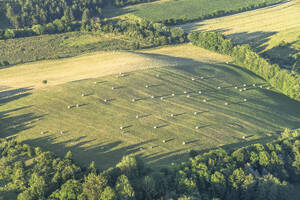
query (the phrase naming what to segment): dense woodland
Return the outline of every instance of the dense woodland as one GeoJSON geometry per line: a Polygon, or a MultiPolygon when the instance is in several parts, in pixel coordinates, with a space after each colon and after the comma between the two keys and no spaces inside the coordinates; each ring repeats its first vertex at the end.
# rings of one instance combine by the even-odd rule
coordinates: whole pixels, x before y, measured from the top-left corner
{"type": "Polygon", "coordinates": [[[101,172],[96,169],[93,162],[88,168],[81,168],[72,161],[72,153],[68,152],[64,158],[59,158],[50,152],[44,152],[38,147],[34,148],[26,144],[20,143],[14,140],[8,140],[2,139],[0,145],[0,184],[0,195],[5,197],[6,193],[14,192],[19,200],[47,199],[56,200],[71,199],[90,200],[131,200],[174,199],[189,200],[193,199],[202,200],[218,199],[233,200],[248,200],[252,199],[263,200],[296,200],[294,184],[300,183],[300,130],[293,131],[286,129],[278,139],[266,144],[255,144],[231,151],[220,148],[199,155],[192,150],[190,159],[185,162],[172,164],[168,167],[154,169],[144,164],[142,160],[136,157],[126,156],[116,166],[101,172]]]}
{"type": "Polygon", "coordinates": [[[209,32],[202,32],[198,33],[194,32],[194,33],[189,34],[188,38],[194,45],[214,51],[220,53],[232,56],[236,64],[240,66],[244,67],[262,77],[266,80],[275,88],[279,90],[293,99],[300,100],[300,75],[293,71],[289,71],[285,69],[281,69],[277,64],[271,64],[265,59],[252,50],[248,44],[242,45],[234,45],[230,39],[226,39],[221,33],[209,32]]]}

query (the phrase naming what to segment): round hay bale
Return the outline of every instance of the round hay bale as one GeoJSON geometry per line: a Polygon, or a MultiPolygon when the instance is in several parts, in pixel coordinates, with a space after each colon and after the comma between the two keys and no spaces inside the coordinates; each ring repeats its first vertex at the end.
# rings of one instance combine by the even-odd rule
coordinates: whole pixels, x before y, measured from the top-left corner
{"type": "Polygon", "coordinates": [[[69,105],[66,107],[69,109],[72,107],[69,105]]]}
{"type": "Polygon", "coordinates": [[[198,113],[199,112],[194,112],[194,115],[197,115],[198,113]]]}
{"type": "Polygon", "coordinates": [[[202,91],[198,91],[199,94],[202,94],[202,91]]]}
{"type": "Polygon", "coordinates": [[[251,85],[254,87],[256,87],[256,84],[251,85]]]}
{"type": "Polygon", "coordinates": [[[157,129],[159,127],[155,126],[154,125],[154,129],[157,129]]]}
{"type": "Polygon", "coordinates": [[[170,114],[170,117],[174,117],[174,114],[170,114]]]}
{"type": "Polygon", "coordinates": [[[241,89],[238,91],[242,92],[244,90],[241,89]]]}
{"type": "Polygon", "coordinates": [[[204,79],[204,77],[202,76],[199,78],[204,79]]]}
{"type": "Polygon", "coordinates": [[[184,94],[187,94],[187,91],[184,91],[184,94]]]}
{"type": "Polygon", "coordinates": [[[262,84],[261,86],[260,84],[259,88],[263,88],[262,84]]]}
{"type": "Polygon", "coordinates": [[[84,97],[85,95],[83,92],[81,96],[84,97]]]}
{"type": "Polygon", "coordinates": [[[116,88],[114,87],[110,88],[113,90],[116,88]]]}
{"type": "Polygon", "coordinates": [[[181,143],[184,145],[187,143],[184,141],[181,143]]]}
{"type": "Polygon", "coordinates": [[[193,77],[190,79],[193,81],[196,79],[193,77]]]}
{"type": "Polygon", "coordinates": [[[61,136],[64,132],[62,131],[60,131],[61,136]]]}
{"type": "Polygon", "coordinates": [[[173,94],[172,92],[172,96],[175,96],[174,92],[173,94]]]}
{"type": "Polygon", "coordinates": [[[132,102],[135,102],[137,100],[134,98],[133,97],[132,102]]]}
{"type": "Polygon", "coordinates": [[[109,100],[105,99],[102,101],[106,102],[109,100]]]}
{"type": "Polygon", "coordinates": [[[125,128],[122,126],[121,125],[120,130],[123,130],[125,128]]]}
{"type": "Polygon", "coordinates": [[[243,99],[244,102],[248,101],[246,100],[248,99],[243,99]]]}
{"type": "Polygon", "coordinates": [[[151,96],[152,99],[156,98],[154,97],[156,96],[151,96]]]}
{"type": "Polygon", "coordinates": [[[226,106],[229,104],[226,102],[223,104],[226,106]]]}
{"type": "Polygon", "coordinates": [[[160,97],[160,100],[164,100],[164,97],[160,97]]]}
{"type": "Polygon", "coordinates": [[[206,98],[205,100],[204,98],[203,102],[207,102],[206,98]]]}
{"type": "Polygon", "coordinates": [[[246,87],[248,85],[244,84],[243,83],[243,87],[246,87]]]}
{"type": "Polygon", "coordinates": [[[243,136],[242,135],[242,139],[245,139],[247,137],[243,136]]]}
{"type": "Polygon", "coordinates": [[[248,88],[243,88],[244,91],[248,90],[246,89],[248,88]]]}
{"type": "Polygon", "coordinates": [[[268,90],[271,88],[269,87],[265,88],[268,90]]]}
{"type": "Polygon", "coordinates": [[[166,140],[163,140],[163,143],[166,143],[166,140]]]}
{"type": "Polygon", "coordinates": [[[157,73],[156,77],[160,77],[159,73],[158,75],[157,73]]]}
{"type": "Polygon", "coordinates": [[[78,104],[76,104],[77,109],[79,107],[81,106],[78,104]]]}
{"type": "Polygon", "coordinates": [[[219,87],[218,85],[217,89],[221,89],[220,85],[219,87]]]}
{"type": "Polygon", "coordinates": [[[139,115],[136,115],[136,119],[140,118],[139,117],[139,115]]]}
{"type": "Polygon", "coordinates": [[[238,89],[238,87],[236,86],[233,88],[238,89]]]}
{"type": "Polygon", "coordinates": [[[44,133],[44,131],[41,131],[42,136],[44,133]]]}
{"type": "Polygon", "coordinates": [[[199,126],[196,126],[195,129],[199,129],[199,126]]]}
{"type": "Polygon", "coordinates": [[[188,98],[190,98],[190,95],[185,96],[188,98]]]}
{"type": "Polygon", "coordinates": [[[145,85],[146,88],[150,87],[148,86],[150,85],[145,85]]]}

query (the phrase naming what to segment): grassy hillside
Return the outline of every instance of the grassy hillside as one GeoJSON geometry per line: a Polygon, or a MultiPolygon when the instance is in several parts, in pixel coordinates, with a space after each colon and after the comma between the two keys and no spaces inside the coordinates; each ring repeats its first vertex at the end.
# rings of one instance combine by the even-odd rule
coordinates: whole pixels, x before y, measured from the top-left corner
{"type": "MultiPolygon", "coordinates": [[[[112,50],[131,49],[132,44],[137,41],[133,38],[111,34],[90,33],[74,32],[59,34],[45,35],[22,38],[13,39],[5,40],[0,40],[0,61],[7,61],[11,64],[16,64],[26,62],[30,62],[39,60],[50,59],[54,59],[75,56],[84,53],[92,52],[102,50],[112,50]]],[[[151,46],[151,44],[148,44],[140,40],[139,43],[141,48],[151,46]]]]}
{"type": "Polygon", "coordinates": [[[160,21],[172,18],[175,19],[184,19],[190,20],[197,19],[206,15],[214,13],[216,11],[221,10],[226,11],[237,10],[241,8],[266,2],[269,3],[274,3],[279,1],[277,0],[271,0],[267,1],[259,0],[245,0],[247,1],[235,0],[212,1],[208,0],[171,0],[169,1],[160,1],[131,6],[119,9],[106,10],[104,13],[105,15],[110,17],[126,13],[130,13],[137,16],[150,20],[156,21],[160,21]]]}
{"type": "Polygon", "coordinates": [[[300,36],[300,0],[295,0],[275,7],[264,8],[234,15],[187,24],[180,26],[188,32],[195,31],[216,31],[221,32],[233,39],[234,43],[248,43],[255,48],[257,52],[264,53],[267,57],[278,58],[288,61],[289,54],[294,54],[300,50],[295,42],[300,36]],[[277,48],[283,42],[288,43],[287,48],[277,48]]]}
{"type": "MultiPolygon", "coordinates": [[[[284,127],[297,128],[300,123],[300,114],[294,110],[300,110],[300,103],[292,100],[283,95],[268,89],[265,81],[246,70],[224,63],[229,58],[219,57],[215,54],[201,58],[201,54],[188,45],[177,46],[137,52],[134,53],[160,68],[146,69],[144,62],[135,64],[143,70],[124,73],[122,77],[116,77],[117,74],[109,75],[103,71],[103,76],[98,74],[98,78],[75,81],[59,85],[40,88],[32,91],[27,88],[16,90],[10,89],[1,92],[0,111],[2,137],[15,136],[20,140],[53,151],[59,155],[64,155],[68,150],[72,151],[74,159],[83,165],[87,165],[90,161],[95,160],[98,167],[103,169],[113,165],[119,161],[123,155],[133,153],[142,156],[147,162],[158,165],[187,159],[186,155],[190,149],[205,150],[222,145],[237,146],[270,139],[284,127]],[[243,87],[247,90],[240,91],[243,87]]],[[[114,72],[124,72],[134,66],[134,61],[122,65],[122,54],[118,54],[119,64],[112,60],[111,67],[115,66],[114,72]]],[[[64,65],[58,63],[54,66],[61,67],[63,75],[67,76],[70,70],[64,71],[64,65]]],[[[4,68],[0,73],[1,77],[8,73],[4,68]]],[[[89,65],[81,63],[82,68],[87,69],[89,65]]],[[[98,59],[100,73],[102,60],[98,59]]],[[[124,58],[130,59],[128,54],[123,54],[124,58]]],[[[22,65],[10,68],[21,69],[22,65]]],[[[16,81],[24,76],[15,76],[16,81]]],[[[4,81],[0,85],[5,86],[4,81]]]]}

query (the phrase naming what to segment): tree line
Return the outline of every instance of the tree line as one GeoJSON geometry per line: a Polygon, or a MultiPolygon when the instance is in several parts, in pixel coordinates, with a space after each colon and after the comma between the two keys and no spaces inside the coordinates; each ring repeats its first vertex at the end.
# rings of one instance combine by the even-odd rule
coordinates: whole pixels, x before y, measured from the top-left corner
{"type": "Polygon", "coordinates": [[[195,32],[188,35],[188,38],[192,43],[194,45],[214,51],[223,54],[230,55],[234,60],[237,65],[244,67],[262,77],[266,80],[275,88],[279,90],[286,95],[296,100],[300,100],[300,75],[294,72],[285,69],[281,69],[277,64],[271,64],[251,49],[250,45],[246,44],[242,45],[234,45],[230,39],[226,39],[221,33],[209,32],[195,32]]]}
{"type": "Polygon", "coordinates": [[[173,163],[168,167],[154,169],[144,164],[140,158],[132,156],[126,156],[115,166],[101,172],[96,168],[93,161],[88,168],[82,168],[75,164],[70,151],[61,159],[52,153],[43,151],[38,147],[34,148],[28,145],[12,140],[0,139],[0,183],[0,196],[9,191],[15,191],[18,200],[32,200],[36,199],[61,200],[139,200],[167,199],[172,200],[209,200],[213,199],[236,200],[296,200],[293,184],[300,184],[300,130],[293,130],[286,129],[279,137],[272,142],[265,144],[254,144],[231,151],[220,148],[198,155],[194,152],[188,161],[180,163],[173,163]]]}

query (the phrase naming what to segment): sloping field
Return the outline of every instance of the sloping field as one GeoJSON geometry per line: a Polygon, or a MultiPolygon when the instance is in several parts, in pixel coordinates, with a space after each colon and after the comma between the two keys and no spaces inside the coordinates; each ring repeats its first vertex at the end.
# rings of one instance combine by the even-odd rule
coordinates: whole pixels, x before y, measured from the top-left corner
{"type": "Polygon", "coordinates": [[[186,24],[181,26],[183,28],[188,32],[195,31],[220,31],[231,38],[238,43],[250,43],[254,46],[266,45],[264,49],[269,49],[283,41],[279,38],[283,38],[287,43],[296,40],[300,35],[300,0],[293,1],[272,7],[264,8],[246,12],[230,16],[222,17],[204,21],[186,24]]]}
{"type": "Polygon", "coordinates": [[[209,15],[221,10],[226,12],[234,10],[238,10],[245,7],[249,7],[252,5],[257,5],[263,3],[273,4],[280,1],[276,0],[270,0],[266,1],[260,0],[243,0],[245,1],[237,0],[225,0],[221,1],[199,0],[169,0],[167,1],[158,1],[130,6],[122,8],[104,10],[104,16],[111,17],[129,13],[142,18],[149,20],[156,21],[160,21],[168,19],[186,19],[190,20],[197,19],[206,15],[209,15]]]}
{"type": "Polygon", "coordinates": [[[6,69],[0,70],[1,82],[3,89],[8,86],[16,88],[30,80],[29,76],[31,71],[32,86],[38,88],[30,91],[25,85],[20,89],[7,89],[0,93],[0,127],[2,137],[15,136],[19,139],[52,151],[62,156],[69,150],[72,150],[73,158],[81,164],[86,166],[90,161],[95,160],[97,167],[102,169],[107,168],[118,162],[123,155],[133,153],[142,157],[148,162],[158,165],[186,159],[189,150],[205,150],[224,145],[230,147],[269,140],[285,127],[294,128],[299,128],[300,120],[300,103],[292,100],[268,87],[266,82],[248,71],[229,64],[225,64],[228,58],[187,45],[127,53],[119,52],[114,54],[102,53],[62,60],[17,66],[6,69]],[[48,78],[50,86],[39,88],[40,80],[48,78]],[[14,69],[19,71],[18,76],[12,77],[14,69]],[[45,67],[42,71],[38,71],[38,67],[45,67]],[[11,81],[3,82],[2,77],[11,81]],[[58,78],[54,78],[54,74],[59,74],[58,78]],[[83,78],[87,80],[74,81],[83,78]],[[24,77],[28,77],[25,82],[24,77]],[[98,77],[91,79],[85,78],[98,77]]]}
{"type": "Polygon", "coordinates": [[[34,88],[60,84],[81,79],[93,78],[112,74],[156,67],[182,65],[184,61],[188,65],[191,60],[189,59],[194,59],[205,62],[221,62],[230,61],[229,57],[218,54],[187,44],[183,45],[180,45],[133,52],[123,51],[113,51],[93,53],[71,58],[38,62],[19,65],[10,68],[0,69],[0,86],[4,86],[8,88],[17,88],[32,87],[34,88]],[[188,58],[183,61],[174,59],[174,57],[183,57],[188,58]],[[43,86],[42,80],[48,80],[48,84],[43,86]],[[169,61],[166,56],[172,56],[169,61]],[[157,56],[150,56],[153,54],[157,56]]]}

